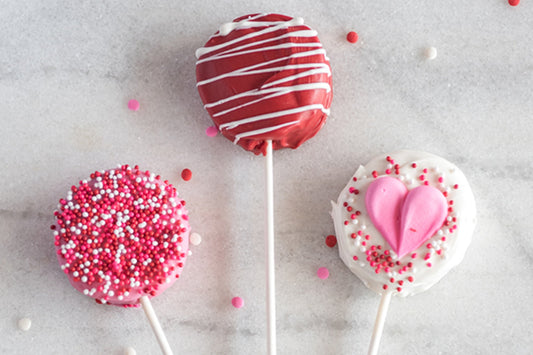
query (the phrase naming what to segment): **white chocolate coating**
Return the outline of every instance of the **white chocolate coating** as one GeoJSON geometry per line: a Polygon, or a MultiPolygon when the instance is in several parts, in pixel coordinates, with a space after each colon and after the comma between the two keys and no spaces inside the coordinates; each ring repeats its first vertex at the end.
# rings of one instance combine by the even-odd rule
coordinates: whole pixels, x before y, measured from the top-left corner
{"type": "Polygon", "coordinates": [[[392,292],[396,295],[407,296],[425,291],[436,283],[452,268],[462,261],[467,248],[470,243],[476,222],[476,210],[474,198],[468,182],[462,172],[454,165],[442,158],[425,152],[407,151],[401,151],[376,157],[365,166],[360,166],[340,195],[336,204],[332,202],[332,215],[339,247],[339,254],[346,266],[363,281],[366,286],[379,294],[385,291],[392,292]],[[365,205],[365,193],[370,183],[381,176],[389,176],[397,178],[410,190],[425,183],[438,189],[445,195],[449,205],[448,215],[443,226],[417,249],[398,259],[394,252],[371,221],[365,205]]]}

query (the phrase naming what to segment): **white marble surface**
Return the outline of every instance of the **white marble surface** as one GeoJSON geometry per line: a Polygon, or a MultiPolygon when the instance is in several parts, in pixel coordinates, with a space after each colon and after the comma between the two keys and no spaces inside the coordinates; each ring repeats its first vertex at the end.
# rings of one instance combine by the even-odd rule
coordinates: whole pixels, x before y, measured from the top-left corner
{"type": "Polygon", "coordinates": [[[325,246],[324,237],[333,232],[329,201],[336,198],[356,167],[377,154],[402,148],[425,150],[457,163],[471,181],[478,205],[478,227],[464,261],[428,292],[409,298],[392,300],[382,341],[381,354],[532,354],[533,295],[533,201],[533,3],[525,0],[518,7],[510,7],[505,0],[483,1],[302,1],[207,1],[0,1],[0,154],[2,161],[0,177],[0,354],[120,354],[130,345],[140,354],[159,354],[158,346],[141,310],[102,306],[72,289],[56,263],[50,226],[57,201],[71,185],[95,170],[121,163],[138,164],[171,180],[188,202],[193,229],[203,236],[203,243],[194,249],[180,281],[152,302],[177,354],[265,354],[263,230],[263,160],[219,137],[209,139],[203,132],[210,122],[195,89],[194,53],[221,24],[243,14],[265,11],[301,16],[318,31],[333,67],[334,97],[330,119],[318,135],[295,151],[277,151],[275,157],[278,354],[365,354],[379,299],[345,268],[334,249],[325,246]],[[193,180],[185,184],[178,175],[185,166],[193,170],[193,180]],[[426,61],[423,54],[428,45],[438,48],[437,59],[426,61]],[[328,280],[317,279],[315,270],[322,265],[331,269],[328,280]],[[350,29],[358,32],[361,40],[353,46],[344,39],[350,29]],[[139,112],[129,111],[125,105],[131,97],[142,102],[139,112]],[[229,301],[236,295],[243,297],[246,306],[236,311],[229,301]],[[16,323],[25,316],[32,320],[31,328],[23,333],[16,323]]]}

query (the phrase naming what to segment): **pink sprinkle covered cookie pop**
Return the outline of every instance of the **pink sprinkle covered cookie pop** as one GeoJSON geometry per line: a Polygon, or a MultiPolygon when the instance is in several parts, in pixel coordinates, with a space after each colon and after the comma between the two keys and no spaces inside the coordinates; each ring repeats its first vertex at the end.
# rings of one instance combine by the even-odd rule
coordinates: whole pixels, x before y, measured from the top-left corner
{"type": "MultiPolygon", "coordinates": [[[[152,312],[149,299],[158,295],[174,283],[181,273],[187,256],[190,227],[184,201],[178,197],[177,190],[170,184],[148,171],[141,171],[136,165],[133,169],[125,164],[115,169],[94,172],[89,179],[80,181],[78,186],[72,186],[66,197],[59,201],[58,210],[54,212],[56,224],[52,226],[59,264],[74,288],[84,294],[95,299],[97,303],[128,307],[143,307],[146,312],[152,312]]],[[[152,323],[153,327],[161,326],[152,323]]]]}
{"type": "Polygon", "coordinates": [[[461,261],[471,240],[476,220],[476,209],[473,195],[467,180],[459,168],[442,158],[428,153],[411,151],[400,151],[372,159],[366,166],[360,166],[333,206],[332,214],[341,258],[348,268],[362,280],[366,286],[382,296],[369,354],[376,354],[391,296],[409,296],[427,290],[445,276],[447,272],[461,261]]]}

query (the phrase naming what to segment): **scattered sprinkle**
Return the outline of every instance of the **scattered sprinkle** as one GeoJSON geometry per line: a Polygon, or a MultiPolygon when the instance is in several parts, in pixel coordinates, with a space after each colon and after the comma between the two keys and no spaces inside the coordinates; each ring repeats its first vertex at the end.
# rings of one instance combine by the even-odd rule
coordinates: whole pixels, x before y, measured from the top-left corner
{"type": "Polygon", "coordinates": [[[190,236],[190,243],[195,246],[199,245],[202,241],[202,237],[197,233],[192,233],[190,236]]]}
{"type": "Polygon", "coordinates": [[[136,350],[132,347],[128,347],[124,349],[124,355],[135,355],[137,354],[136,350]]]}
{"type": "Polygon", "coordinates": [[[520,0],[508,0],[509,5],[513,6],[517,6],[520,2],[520,0]]]}
{"type": "Polygon", "coordinates": [[[205,132],[207,136],[211,137],[215,137],[218,133],[218,130],[216,126],[211,126],[207,128],[205,132]]]}
{"type": "Polygon", "coordinates": [[[232,305],[236,308],[242,308],[244,304],[244,302],[242,298],[240,297],[233,297],[231,301],[232,305]]]}
{"type": "Polygon", "coordinates": [[[425,51],[425,55],[427,59],[432,60],[436,58],[437,56],[437,49],[434,47],[427,47],[425,51]]]}
{"type": "Polygon", "coordinates": [[[128,108],[133,111],[138,111],[140,107],[140,103],[136,100],[134,99],[130,99],[128,103],[128,108]]]}
{"type": "Polygon", "coordinates": [[[188,181],[191,180],[192,176],[192,171],[190,169],[186,168],[187,169],[183,169],[181,173],[181,176],[184,181],[188,181]]]}
{"type": "Polygon", "coordinates": [[[358,34],[356,32],[352,31],[351,31],[347,34],[346,38],[348,42],[352,43],[356,43],[358,40],[358,34]]]}
{"type": "Polygon", "coordinates": [[[20,330],[24,331],[28,331],[31,327],[31,320],[28,318],[23,318],[18,321],[18,326],[20,330]]]}
{"type": "Polygon", "coordinates": [[[317,271],[317,276],[321,279],[327,279],[329,276],[329,270],[325,267],[320,267],[317,271]]]}
{"type": "Polygon", "coordinates": [[[332,248],[337,244],[337,240],[335,235],[328,235],[325,240],[326,244],[328,247],[332,248]]]}

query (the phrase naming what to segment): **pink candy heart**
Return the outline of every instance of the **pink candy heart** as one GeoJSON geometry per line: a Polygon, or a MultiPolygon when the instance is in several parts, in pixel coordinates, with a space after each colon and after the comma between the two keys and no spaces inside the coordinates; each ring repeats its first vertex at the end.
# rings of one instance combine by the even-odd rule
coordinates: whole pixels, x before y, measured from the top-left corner
{"type": "Polygon", "coordinates": [[[444,223],[447,213],[447,201],[441,192],[434,187],[423,185],[410,190],[398,179],[390,177],[381,177],[371,183],[367,190],[365,198],[365,204],[370,217],[375,226],[396,253],[399,258],[415,250],[434,234],[444,223]]]}

